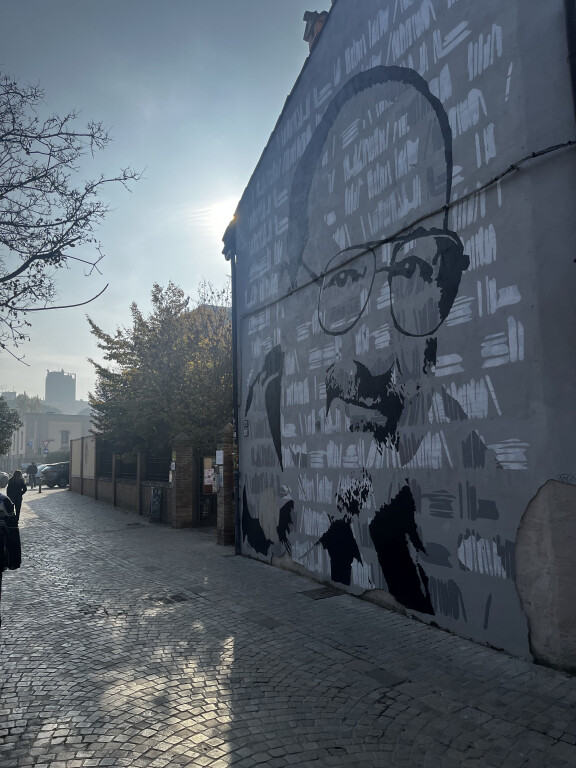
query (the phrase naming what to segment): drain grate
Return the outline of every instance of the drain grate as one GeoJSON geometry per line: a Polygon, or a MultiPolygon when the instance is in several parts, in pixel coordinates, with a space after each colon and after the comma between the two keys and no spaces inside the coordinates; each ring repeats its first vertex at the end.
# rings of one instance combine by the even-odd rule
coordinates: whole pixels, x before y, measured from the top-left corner
{"type": "Polygon", "coordinates": [[[316,589],[302,592],[302,594],[311,599],[315,600],[326,599],[344,594],[340,591],[329,587],[323,587],[316,589]]]}

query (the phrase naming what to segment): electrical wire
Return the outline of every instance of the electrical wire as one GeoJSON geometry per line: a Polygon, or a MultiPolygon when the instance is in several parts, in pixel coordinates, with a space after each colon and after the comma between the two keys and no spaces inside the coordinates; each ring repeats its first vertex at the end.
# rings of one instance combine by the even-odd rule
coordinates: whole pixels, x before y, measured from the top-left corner
{"type": "MultiPolygon", "coordinates": [[[[392,240],[409,231],[422,222],[447,211],[481,193],[499,182],[504,178],[512,173],[519,171],[525,163],[575,145],[576,140],[568,140],[531,153],[521,158],[480,186],[440,207],[421,216],[390,235],[386,240],[392,240]]],[[[277,298],[250,311],[240,315],[241,321],[266,310],[298,292],[317,282],[324,277],[327,272],[325,271],[316,277],[301,284],[292,289],[282,296],[277,298]]],[[[348,260],[352,261],[357,258],[357,254],[348,260]]],[[[348,262],[339,263],[340,267],[348,262]]]]}

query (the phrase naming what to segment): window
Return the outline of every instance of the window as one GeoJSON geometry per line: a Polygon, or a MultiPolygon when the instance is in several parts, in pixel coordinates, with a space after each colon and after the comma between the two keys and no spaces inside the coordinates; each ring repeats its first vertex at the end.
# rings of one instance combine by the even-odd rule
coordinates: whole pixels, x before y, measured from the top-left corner
{"type": "Polygon", "coordinates": [[[61,446],[68,446],[69,444],[70,436],[70,432],[66,430],[62,431],[61,432],[61,446]]]}

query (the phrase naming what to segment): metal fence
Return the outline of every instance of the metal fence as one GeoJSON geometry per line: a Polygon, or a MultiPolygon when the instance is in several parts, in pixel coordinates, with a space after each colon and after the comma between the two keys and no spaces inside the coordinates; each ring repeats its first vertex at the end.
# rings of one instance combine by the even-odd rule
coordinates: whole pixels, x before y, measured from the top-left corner
{"type": "MultiPolygon", "coordinates": [[[[142,480],[168,482],[171,462],[171,454],[164,454],[158,455],[146,455],[146,459],[144,464],[145,470],[142,480]]],[[[117,479],[136,479],[137,475],[137,464],[136,460],[126,460],[117,456],[115,464],[115,475],[117,479]]],[[[99,455],[98,464],[98,475],[103,478],[112,478],[113,470],[113,457],[111,451],[101,451],[99,455]]]]}

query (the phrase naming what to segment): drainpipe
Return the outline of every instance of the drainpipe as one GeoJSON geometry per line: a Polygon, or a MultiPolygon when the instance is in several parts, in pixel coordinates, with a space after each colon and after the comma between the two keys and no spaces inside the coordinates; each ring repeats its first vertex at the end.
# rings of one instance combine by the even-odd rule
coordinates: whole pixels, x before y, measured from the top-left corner
{"type": "Polygon", "coordinates": [[[571,77],[572,95],[575,118],[576,120],[576,0],[564,0],[565,19],[568,49],[568,59],[571,77]]]}
{"type": "Polygon", "coordinates": [[[237,261],[235,219],[233,219],[223,235],[224,248],[222,252],[231,265],[232,301],[232,354],[233,376],[233,468],[234,502],[235,546],[235,555],[241,555],[241,519],[240,510],[239,455],[238,432],[239,427],[238,406],[238,366],[237,343],[238,338],[237,327],[237,284],[236,265],[237,261]]]}
{"type": "Polygon", "coordinates": [[[241,555],[241,522],[240,513],[239,454],[238,431],[239,427],[238,408],[238,376],[237,353],[237,339],[238,339],[237,328],[236,257],[235,252],[232,259],[232,333],[233,355],[233,394],[234,404],[233,461],[234,497],[235,541],[235,551],[236,555],[241,555]]]}

